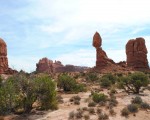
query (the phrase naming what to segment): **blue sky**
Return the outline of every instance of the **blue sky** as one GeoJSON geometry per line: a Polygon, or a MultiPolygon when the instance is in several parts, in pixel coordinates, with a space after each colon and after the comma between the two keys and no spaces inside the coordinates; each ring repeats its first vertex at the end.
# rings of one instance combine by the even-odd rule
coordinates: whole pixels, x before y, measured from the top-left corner
{"type": "MultiPolygon", "coordinates": [[[[36,67],[38,60],[44,57],[48,57],[49,59],[62,61],[63,64],[69,64],[89,66],[91,67],[95,65],[95,48],[92,47],[92,38],[95,32],[98,31],[103,39],[103,48],[107,53],[108,57],[113,59],[116,62],[126,60],[125,47],[126,44],[129,39],[133,39],[137,37],[144,37],[146,41],[146,45],[149,52],[150,50],[150,13],[149,15],[150,7],[150,0],[0,0],[0,36],[7,43],[8,51],[9,66],[18,70],[22,69],[29,72],[34,71],[36,67]]],[[[150,60],[150,56],[148,52],[148,60],[150,60]]]]}

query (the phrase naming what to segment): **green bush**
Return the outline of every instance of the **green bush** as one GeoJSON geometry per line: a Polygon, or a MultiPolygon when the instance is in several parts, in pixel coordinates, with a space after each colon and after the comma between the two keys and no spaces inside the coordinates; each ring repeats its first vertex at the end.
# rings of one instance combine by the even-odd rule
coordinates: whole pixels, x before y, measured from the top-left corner
{"type": "Polygon", "coordinates": [[[110,87],[113,83],[114,85],[117,79],[114,75],[110,74],[105,74],[107,75],[103,75],[100,80],[100,85],[103,87],[110,87]]]}
{"type": "Polygon", "coordinates": [[[3,79],[2,78],[0,74],[0,87],[1,87],[3,79]]]}
{"type": "Polygon", "coordinates": [[[108,78],[112,84],[116,84],[115,83],[117,79],[115,76],[110,73],[107,74],[102,76],[102,78],[108,78]]]}
{"type": "Polygon", "coordinates": [[[89,104],[88,102],[88,107],[95,107],[96,105],[96,103],[94,102],[90,102],[89,104]]]}
{"type": "Polygon", "coordinates": [[[89,108],[88,110],[90,114],[94,114],[95,113],[95,109],[93,108],[89,108]]]}
{"type": "Polygon", "coordinates": [[[17,93],[18,93],[15,88],[15,86],[12,80],[11,79],[7,80],[8,81],[2,83],[2,80],[0,84],[1,84],[0,87],[0,115],[6,114],[11,112],[13,109],[17,104],[17,95],[18,97],[17,93]]]}
{"type": "Polygon", "coordinates": [[[70,76],[66,74],[63,74],[59,76],[58,79],[58,84],[57,82],[58,87],[63,89],[64,91],[69,92],[75,92],[76,93],[86,91],[85,87],[83,86],[85,85],[79,84],[77,83],[75,79],[70,76]]]}
{"type": "Polygon", "coordinates": [[[115,98],[113,98],[113,97],[109,99],[109,106],[113,106],[111,107],[117,106],[118,102],[115,98]]]}
{"type": "Polygon", "coordinates": [[[116,111],[115,113],[114,109],[110,109],[109,111],[110,115],[116,115],[116,111]]]}
{"type": "Polygon", "coordinates": [[[87,114],[85,114],[84,117],[85,120],[89,120],[90,118],[91,117],[87,114]]]}
{"type": "Polygon", "coordinates": [[[133,113],[137,112],[138,110],[138,108],[136,104],[129,104],[127,107],[130,112],[133,113]]]}
{"type": "Polygon", "coordinates": [[[128,109],[126,107],[121,110],[121,115],[127,117],[129,114],[130,113],[128,109]]]}
{"type": "Polygon", "coordinates": [[[117,91],[114,87],[111,87],[110,92],[110,94],[114,94],[118,92],[117,91]]]}
{"type": "Polygon", "coordinates": [[[2,97],[4,98],[0,99],[4,102],[0,102],[3,104],[0,108],[3,106],[7,107],[7,109],[3,108],[3,112],[7,113],[9,112],[13,112],[11,111],[19,112],[16,110],[21,109],[23,109],[23,112],[27,112],[27,113],[31,111],[33,102],[36,100],[36,96],[35,95],[33,82],[28,79],[30,78],[28,78],[23,74],[19,74],[15,75],[7,79],[3,84],[1,88],[1,90],[2,96],[0,95],[2,97]]]}
{"type": "Polygon", "coordinates": [[[142,102],[140,106],[142,109],[150,109],[150,105],[148,103],[144,102],[142,102]]]}
{"type": "Polygon", "coordinates": [[[142,97],[136,96],[132,101],[131,99],[131,103],[136,104],[141,104],[143,102],[141,98],[142,97]]]}
{"type": "Polygon", "coordinates": [[[129,75],[121,78],[120,79],[118,82],[119,88],[125,89],[124,90],[128,93],[130,93],[139,94],[141,87],[145,87],[148,86],[149,82],[148,78],[144,73],[140,72],[136,72],[134,73],[129,75]]]}
{"type": "Polygon", "coordinates": [[[106,88],[111,86],[111,82],[108,78],[104,77],[102,77],[100,81],[100,85],[101,87],[105,87],[106,88]]]}
{"type": "Polygon", "coordinates": [[[69,114],[69,119],[74,119],[75,115],[74,111],[71,111],[69,114]]]}
{"type": "Polygon", "coordinates": [[[105,120],[109,119],[108,115],[105,113],[101,113],[100,115],[99,113],[98,120],[105,120]]]}
{"type": "Polygon", "coordinates": [[[47,76],[38,76],[38,77],[27,75],[23,73],[18,73],[20,74],[12,75],[14,76],[8,78],[6,81],[1,84],[0,89],[0,101],[1,99],[0,106],[0,114],[6,114],[11,112],[20,113],[28,113],[32,110],[32,106],[34,102],[38,99],[41,103],[42,104],[41,108],[44,109],[53,109],[57,107],[56,93],[55,89],[56,89],[55,83],[47,76]],[[21,109],[22,111],[19,110],[21,109]]]}
{"type": "Polygon", "coordinates": [[[101,114],[102,113],[102,109],[98,108],[97,109],[97,114],[101,114]]]}
{"type": "Polygon", "coordinates": [[[35,78],[36,93],[37,97],[41,104],[41,109],[45,110],[50,109],[57,109],[57,101],[56,96],[56,92],[55,88],[56,90],[56,85],[54,81],[52,81],[52,80],[49,76],[43,75],[44,76],[39,76],[35,78]]]}
{"type": "Polygon", "coordinates": [[[104,102],[107,100],[107,95],[106,95],[102,93],[93,93],[92,97],[93,101],[97,103],[104,102]]]}
{"type": "Polygon", "coordinates": [[[86,78],[87,81],[94,82],[99,80],[97,73],[87,73],[86,78]]]}
{"type": "Polygon", "coordinates": [[[64,75],[60,75],[58,79],[58,84],[57,82],[58,86],[58,87],[63,88],[64,91],[73,91],[73,89],[77,83],[76,83],[75,79],[74,79],[66,74],[62,74],[64,75]]]}
{"type": "Polygon", "coordinates": [[[74,102],[75,105],[80,105],[80,101],[76,100],[74,102]]]}

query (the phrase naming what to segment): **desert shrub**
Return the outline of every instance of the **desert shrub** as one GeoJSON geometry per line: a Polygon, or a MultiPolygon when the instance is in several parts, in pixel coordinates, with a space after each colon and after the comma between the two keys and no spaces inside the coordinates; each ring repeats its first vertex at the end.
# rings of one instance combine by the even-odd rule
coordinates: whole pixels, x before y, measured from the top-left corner
{"type": "Polygon", "coordinates": [[[69,119],[74,119],[75,115],[74,111],[71,111],[69,114],[69,119]]]}
{"type": "Polygon", "coordinates": [[[99,101],[99,106],[105,106],[106,105],[106,101],[104,102],[105,101],[101,101],[100,103],[99,101]]]}
{"type": "Polygon", "coordinates": [[[133,113],[138,112],[138,108],[136,104],[129,104],[127,107],[130,112],[133,113]]]}
{"type": "Polygon", "coordinates": [[[118,73],[116,74],[118,77],[122,77],[123,75],[123,73],[118,73]]]}
{"type": "Polygon", "coordinates": [[[98,114],[102,113],[102,109],[98,108],[97,109],[97,114],[98,114]]]}
{"type": "Polygon", "coordinates": [[[59,88],[62,88],[63,90],[67,92],[67,91],[70,92],[79,92],[86,91],[85,87],[83,86],[85,85],[79,84],[77,83],[75,79],[70,76],[66,74],[63,74],[59,76],[58,79],[58,83],[57,83],[59,88]]]}
{"type": "Polygon", "coordinates": [[[0,87],[0,115],[6,114],[12,111],[12,110],[17,104],[17,100],[16,96],[17,98],[17,93],[18,93],[15,88],[15,86],[12,79],[8,79],[7,81],[2,83],[2,82],[1,80],[0,87]]]}
{"type": "Polygon", "coordinates": [[[120,79],[118,83],[119,87],[123,89],[128,93],[130,93],[139,94],[141,87],[146,87],[147,86],[149,82],[148,78],[144,73],[140,72],[136,72],[134,73],[129,75],[121,78],[120,79]]]}
{"type": "Polygon", "coordinates": [[[110,73],[103,75],[102,78],[108,78],[111,83],[111,84],[115,84],[115,83],[117,79],[115,76],[110,73]]]}
{"type": "Polygon", "coordinates": [[[63,74],[61,75],[60,75],[58,79],[58,84],[57,82],[58,86],[58,87],[63,88],[64,91],[73,91],[74,86],[77,84],[75,80],[76,79],[74,79],[68,75],[67,74],[63,74]]]}
{"type": "Polygon", "coordinates": [[[114,109],[110,109],[109,112],[110,115],[116,115],[116,111],[115,113],[114,109]]]}
{"type": "Polygon", "coordinates": [[[111,82],[108,78],[104,77],[102,77],[100,81],[100,86],[102,87],[106,87],[104,88],[109,87],[111,86],[111,82]]]}
{"type": "Polygon", "coordinates": [[[117,93],[116,89],[113,87],[111,87],[110,92],[110,94],[114,94],[117,93]]]}
{"type": "Polygon", "coordinates": [[[23,109],[22,113],[23,112],[25,112],[27,113],[31,111],[33,102],[36,100],[36,96],[34,87],[33,83],[26,75],[22,74],[17,74],[15,75],[10,77],[4,82],[3,83],[0,89],[1,98],[0,109],[3,108],[3,113],[7,113],[15,111],[16,113],[18,109],[23,109]]]}
{"type": "Polygon", "coordinates": [[[117,79],[115,76],[109,73],[110,74],[103,75],[100,80],[100,83],[101,87],[110,87],[113,83],[114,85],[117,79]]]}
{"type": "Polygon", "coordinates": [[[111,107],[117,106],[118,102],[116,99],[117,98],[111,97],[109,100],[109,106],[113,106],[111,107]]]}
{"type": "Polygon", "coordinates": [[[1,87],[3,79],[2,78],[0,74],[0,87],[1,87]]]}
{"type": "Polygon", "coordinates": [[[74,102],[75,105],[79,105],[80,104],[80,100],[81,100],[80,96],[76,95],[78,96],[74,96],[70,98],[70,102],[74,102]]]}
{"type": "Polygon", "coordinates": [[[74,100],[74,104],[76,105],[80,105],[80,101],[76,100],[74,100]]]}
{"type": "Polygon", "coordinates": [[[84,117],[85,120],[89,120],[90,118],[91,117],[87,114],[85,114],[84,117]]]}
{"type": "Polygon", "coordinates": [[[140,106],[142,109],[150,109],[150,105],[148,103],[144,102],[142,102],[140,106]]]}
{"type": "Polygon", "coordinates": [[[73,99],[79,101],[81,100],[81,97],[77,95],[78,96],[73,96],[73,99]]]}
{"type": "Polygon", "coordinates": [[[101,102],[105,102],[107,99],[107,95],[106,95],[102,93],[94,93],[92,96],[93,101],[97,103],[101,102]]]}
{"type": "Polygon", "coordinates": [[[58,103],[62,104],[63,103],[64,103],[63,99],[61,95],[57,95],[56,98],[58,103]]]}
{"type": "Polygon", "coordinates": [[[100,115],[99,113],[98,120],[105,120],[109,119],[108,115],[105,113],[101,113],[100,115]]]}
{"type": "Polygon", "coordinates": [[[95,107],[96,105],[96,103],[94,102],[90,102],[89,104],[88,102],[88,107],[95,107]]]}
{"type": "Polygon", "coordinates": [[[99,79],[97,73],[87,73],[86,76],[86,80],[92,82],[98,81],[99,79]]]}
{"type": "Polygon", "coordinates": [[[147,86],[146,89],[150,91],[150,86],[147,86]]]}
{"type": "Polygon", "coordinates": [[[83,111],[87,111],[88,109],[88,107],[83,107],[83,109],[82,107],[83,111]]]}
{"type": "Polygon", "coordinates": [[[73,90],[75,93],[82,92],[86,92],[87,90],[84,84],[80,84],[78,83],[74,86],[73,90]]]}
{"type": "Polygon", "coordinates": [[[129,114],[130,113],[128,109],[126,107],[121,110],[121,115],[127,117],[129,114]]]}
{"type": "Polygon", "coordinates": [[[137,96],[132,100],[131,99],[131,103],[136,104],[141,104],[142,102],[142,101],[141,97],[137,96]]]}
{"type": "Polygon", "coordinates": [[[94,114],[95,113],[95,109],[93,108],[89,108],[88,110],[90,114],[94,114]]]}
{"type": "Polygon", "coordinates": [[[77,119],[84,117],[83,116],[83,112],[81,111],[77,111],[75,115],[77,119]]]}
{"type": "Polygon", "coordinates": [[[56,92],[56,86],[55,82],[53,82],[51,78],[48,76],[42,75],[44,76],[39,76],[35,78],[35,79],[36,92],[38,100],[41,102],[41,109],[45,110],[50,109],[57,109],[57,105],[56,92]]]}
{"type": "Polygon", "coordinates": [[[70,98],[70,102],[74,102],[75,105],[79,105],[80,104],[80,100],[81,100],[80,96],[76,95],[78,96],[72,96],[74,97],[70,98]]]}
{"type": "Polygon", "coordinates": [[[47,109],[52,109],[56,108],[57,104],[56,99],[56,93],[55,88],[56,90],[55,84],[49,77],[45,76],[41,76],[35,77],[27,75],[29,74],[20,73],[10,77],[4,82],[0,88],[0,100],[1,98],[0,107],[0,113],[2,108],[2,114],[11,112],[20,113],[20,112],[29,113],[32,109],[32,105],[38,98],[42,104],[42,108],[47,109]],[[22,111],[19,110],[22,109],[22,111]]]}

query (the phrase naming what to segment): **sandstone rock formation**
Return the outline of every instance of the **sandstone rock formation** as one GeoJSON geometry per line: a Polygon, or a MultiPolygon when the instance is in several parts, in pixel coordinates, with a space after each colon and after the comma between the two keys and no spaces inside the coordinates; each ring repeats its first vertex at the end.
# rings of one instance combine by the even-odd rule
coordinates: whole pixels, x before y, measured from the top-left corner
{"type": "Polygon", "coordinates": [[[149,69],[147,57],[147,52],[148,54],[147,49],[145,43],[145,42],[144,38],[143,38],[139,37],[141,38],[132,39],[127,42],[126,47],[127,62],[127,66],[131,67],[137,70],[144,69],[149,69]]]}
{"type": "Polygon", "coordinates": [[[4,74],[8,69],[8,65],[7,52],[7,46],[5,42],[3,42],[5,41],[0,38],[0,74],[4,74]]]}
{"type": "Polygon", "coordinates": [[[45,72],[48,73],[54,73],[69,72],[80,72],[85,70],[86,68],[87,70],[87,67],[83,67],[71,65],[65,65],[65,66],[59,61],[52,62],[54,61],[47,59],[49,58],[42,58],[42,60],[41,58],[37,64],[36,63],[37,69],[36,67],[36,72],[41,73],[45,72]]]}
{"type": "Polygon", "coordinates": [[[10,68],[9,68],[8,64],[7,51],[7,46],[3,39],[0,38],[0,74],[13,74],[17,72],[17,71],[10,68]]]}
{"type": "Polygon", "coordinates": [[[106,52],[102,49],[101,44],[102,46],[102,40],[99,33],[97,32],[96,32],[93,37],[93,45],[96,49],[96,67],[102,69],[110,64],[115,64],[115,62],[107,57],[107,56],[106,52]]]}
{"type": "Polygon", "coordinates": [[[48,58],[43,58],[38,61],[40,62],[36,64],[36,68],[37,66],[36,71],[40,73],[40,72],[45,71],[49,73],[53,72],[53,61],[51,60],[46,59],[48,58]]]}

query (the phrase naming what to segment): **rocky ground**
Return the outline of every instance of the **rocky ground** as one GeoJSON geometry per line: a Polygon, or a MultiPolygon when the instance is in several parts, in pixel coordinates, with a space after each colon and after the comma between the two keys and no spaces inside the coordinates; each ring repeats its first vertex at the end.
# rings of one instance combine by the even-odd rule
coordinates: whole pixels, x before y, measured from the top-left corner
{"type": "MultiPolygon", "coordinates": [[[[84,92],[76,94],[68,94],[62,93],[61,95],[63,99],[64,102],[61,104],[59,104],[59,109],[54,111],[47,111],[43,112],[39,111],[34,111],[32,114],[28,115],[17,116],[15,115],[10,115],[4,118],[4,120],[68,120],[69,114],[71,111],[75,111],[79,108],[87,107],[88,106],[88,102],[87,101],[91,92],[89,91],[85,92],[84,92]],[[74,104],[70,102],[70,98],[77,95],[81,97],[80,105],[74,105],[74,104]]],[[[116,93],[115,95],[118,102],[118,104],[115,108],[114,106],[114,110],[116,113],[116,115],[113,115],[113,116],[109,114],[109,110],[104,106],[105,107],[100,107],[103,111],[109,115],[109,120],[150,120],[150,110],[141,110],[140,108],[138,112],[134,114],[130,114],[127,118],[122,116],[121,115],[121,110],[126,106],[131,103],[132,98],[133,98],[137,95],[128,95],[124,92],[118,91],[117,95],[116,93]]],[[[144,102],[150,103],[150,92],[149,90],[145,90],[140,96],[144,102]]],[[[97,113],[94,114],[90,114],[88,113],[90,117],[90,120],[97,120],[98,118],[98,117],[97,113]]],[[[102,91],[102,92],[106,94],[108,93],[108,90],[106,89],[102,91]]],[[[97,106],[93,108],[96,110],[98,106],[97,106]]],[[[83,118],[79,120],[84,120],[84,118],[83,118]]]]}

